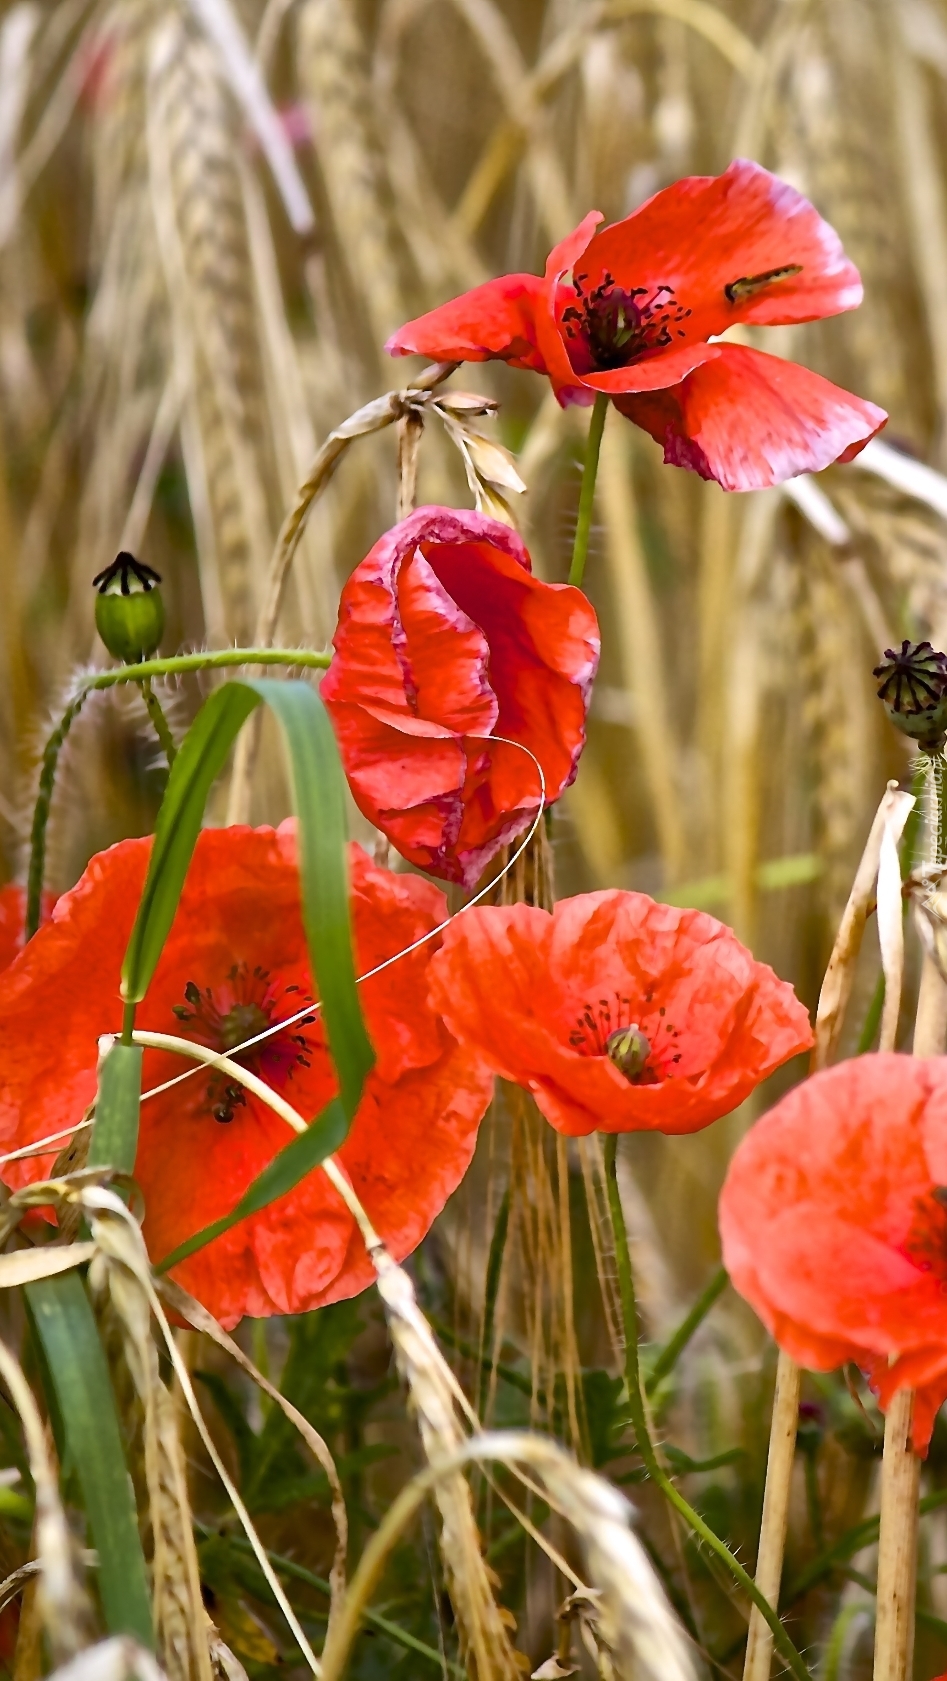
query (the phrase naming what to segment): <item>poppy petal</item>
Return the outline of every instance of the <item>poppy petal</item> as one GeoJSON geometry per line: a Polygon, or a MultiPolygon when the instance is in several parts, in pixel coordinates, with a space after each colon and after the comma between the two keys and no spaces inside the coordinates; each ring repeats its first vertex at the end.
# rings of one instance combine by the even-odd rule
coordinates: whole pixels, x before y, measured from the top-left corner
{"type": "MultiPolygon", "coordinates": [[[[445,921],[446,900],[429,882],[379,869],[355,846],[350,849],[350,900],[359,973],[399,955],[399,961],[362,982],[361,998],[377,1059],[340,1158],[390,1251],[402,1258],[414,1247],[466,1170],[492,1089],[492,1076],[477,1057],[460,1048],[426,1002],[426,973],[436,939],[408,950],[445,921]]],[[[316,1006],[301,911],[294,823],[275,829],[202,830],[170,933],[137,1020],[142,1027],[189,1036],[216,1049],[232,1049],[268,1024],[286,1026],[242,1057],[306,1116],[316,1116],[338,1089],[316,1006]]],[[[59,900],[52,919],[0,978],[0,1140],[14,1148],[75,1122],[95,1092],[97,1036],[121,1025],[120,972],[152,842],[128,840],[93,859],[78,886],[59,900]]],[[[194,1232],[230,1210],[290,1135],[284,1122],[258,1100],[203,1066],[169,1092],[153,1090],[182,1073],[181,1058],[147,1050],[136,1175],[145,1199],[144,1235],[152,1257],[160,1260],[194,1232]]],[[[353,1220],[318,1170],[282,1198],[177,1267],[174,1274],[229,1327],[246,1313],[297,1312],[353,1294],[371,1280],[371,1266],[353,1220]]],[[[29,1183],[48,1169],[56,1149],[47,1158],[8,1163],[3,1176],[11,1185],[29,1183]]]]}
{"type": "Polygon", "coordinates": [[[816,1074],[782,1099],[742,1140],[731,1161],[719,1204],[724,1261],[733,1281],[783,1347],[800,1364],[824,1370],[853,1358],[867,1372],[883,1407],[904,1386],[919,1389],[914,1445],[925,1450],[934,1412],[947,1393],[947,1213],[937,1199],[927,1158],[947,1130],[947,1081],[941,1059],[920,1059],[886,1053],[861,1057],[816,1074]]]}
{"type": "Polygon", "coordinates": [[[706,914],[658,904],[641,894],[610,891],[559,901],[552,914],[528,906],[476,907],[453,920],[429,969],[430,999],[455,1036],[472,1048],[496,1073],[529,1089],[547,1120],[564,1135],[651,1129],[673,1134],[696,1131],[733,1109],[772,1070],[812,1042],[808,1016],[789,988],[750,955],[729,930],[706,914]],[[647,1078],[628,1080],[605,1054],[609,1034],[634,1022],[648,1040],[647,1078]]]}
{"type": "Polygon", "coordinates": [[[692,313],[680,325],[688,339],[704,340],[739,322],[773,325],[820,319],[859,306],[863,291],[857,268],[846,257],[837,233],[797,190],[752,161],[737,158],[720,177],[685,177],[662,190],[622,221],[607,227],[591,241],[582,264],[584,285],[591,290],[608,273],[620,287],[641,288],[648,294],[664,288],[692,313]]]}
{"type": "Polygon", "coordinates": [[[320,689],[333,722],[350,788],[363,813],[389,836],[403,856],[433,874],[472,886],[490,859],[535,816],[542,799],[555,800],[573,778],[585,739],[585,719],[600,646],[594,612],[580,590],[534,578],[528,553],[511,529],[479,514],[431,507],[419,509],[378,541],[343,588],[333,661],[320,689]]]}
{"type": "Polygon", "coordinates": [[[392,355],[422,354],[438,361],[465,361],[504,360],[514,366],[544,374],[546,368],[537,344],[535,316],[545,285],[539,277],[526,273],[506,275],[487,282],[405,324],[386,341],[385,350],[392,355]]]}
{"type": "Polygon", "coordinates": [[[850,394],[804,367],[740,345],[720,344],[717,358],[700,366],[673,389],[615,399],[619,410],[663,445],[665,463],[686,467],[734,492],[771,487],[801,473],[816,472],[837,461],[852,459],[885,424],[888,416],[874,404],[850,394]]]}

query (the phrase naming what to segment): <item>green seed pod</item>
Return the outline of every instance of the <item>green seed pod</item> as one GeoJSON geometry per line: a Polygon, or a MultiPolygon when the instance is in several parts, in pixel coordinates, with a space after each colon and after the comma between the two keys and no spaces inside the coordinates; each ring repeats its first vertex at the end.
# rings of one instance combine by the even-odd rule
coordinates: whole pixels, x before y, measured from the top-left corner
{"type": "Polygon", "coordinates": [[[124,663],[137,663],[147,658],[157,650],[163,632],[165,619],[159,574],[124,551],[118,554],[114,562],[95,577],[93,584],[96,589],[95,620],[98,632],[109,653],[124,663]]]}
{"type": "Polygon", "coordinates": [[[947,729],[947,654],[934,650],[929,640],[915,644],[904,639],[900,651],[886,649],[885,662],[874,669],[873,675],[882,679],[877,692],[883,702],[890,721],[901,731],[917,741],[922,750],[929,753],[939,752],[943,748],[947,729]]]}
{"type": "Polygon", "coordinates": [[[608,1036],[605,1046],[606,1054],[628,1081],[634,1083],[642,1073],[651,1051],[650,1041],[635,1023],[628,1027],[616,1030],[608,1036]]]}

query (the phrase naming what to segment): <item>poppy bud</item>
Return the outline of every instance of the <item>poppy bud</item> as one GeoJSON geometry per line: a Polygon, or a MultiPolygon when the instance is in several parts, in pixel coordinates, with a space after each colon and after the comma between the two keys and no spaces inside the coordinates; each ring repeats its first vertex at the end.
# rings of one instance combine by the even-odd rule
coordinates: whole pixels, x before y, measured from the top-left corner
{"type": "Polygon", "coordinates": [[[153,654],[158,647],[164,627],[164,606],[160,590],[161,575],[123,550],[111,564],[94,578],[93,585],[96,589],[95,620],[98,632],[109,653],[126,663],[138,663],[153,654]]]}
{"type": "Polygon", "coordinates": [[[636,1024],[632,1024],[628,1027],[616,1030],[608,1036],[605,1047],[607,1055],[618,1069],[630,1082],[634,1082],[642,1072],[651,1052],[651,1043],[636,1024]]]}
{"type": "Polygon", "coordinates": [[[931,753],[942,750],[947,732],[947,654],[934,650],[929,640],[914,644],[905,639],[899,652],[889,648],[885,652],[885,662],[874,669],[873,676],[882,679],[877,692],[892,723],[904,733],[916,740],[924,751],[931,753]]]}

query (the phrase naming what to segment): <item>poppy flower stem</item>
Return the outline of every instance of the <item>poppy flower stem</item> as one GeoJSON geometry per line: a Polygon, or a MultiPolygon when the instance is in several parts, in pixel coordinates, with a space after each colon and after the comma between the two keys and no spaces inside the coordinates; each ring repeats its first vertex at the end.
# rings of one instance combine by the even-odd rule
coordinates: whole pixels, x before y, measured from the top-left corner
{"type": "MultiPolygon", "coordinates": [[[[267,664],[326,669],[330,662],[331,654],[304,649],[231,648],[148,660],[96,673],[83,679],[44,748],[32,820],[24,938],[30,940],[39,928],[46,855],[46,834],[60,753],[73,723],[91,692],[125,683],[151,684],[151,678],[178,675],[192,672],[257,664],[267,664]]],[[[173,753],[174,745],[168,730],[168,737],[173,753]]]]}
{"type": "Polygon", "coordinates": [[[599,393],[596,397],[592,412],[587,441],[580,492],[577,521],[568,583],[577,587],[582,585],[587,558],[594,502],[594,496],[601,446],[609,400],[607,394],[599,393]]]}
{"type": "Polygon", "coordinates": [[[722,1561],[771,1629],[775,1645],[791,1674],[799,1681],[811,1681],[810,1673],[800,1654],[788,1636],[776,1612],[726,1545],[683,1497],[660,1464],[651,1438],[642,1388],[639,1358],[639,1326],[629,1248],[617,1178],[617,1134],[605,1137],[604,1147],[605,1178],[615,1250],[625,1338],[625,1372],[629,1410],[636,1437],[637,1450],[648,1475],[691,1529],[722,1561]]]}
{"type": "Polygon", "coordinates": [[[174,762],[177,750],[166,716],[152,685],[151,679],[146,678],[141,681],[140,686],[145,705],[170,769],[174,762]]]}

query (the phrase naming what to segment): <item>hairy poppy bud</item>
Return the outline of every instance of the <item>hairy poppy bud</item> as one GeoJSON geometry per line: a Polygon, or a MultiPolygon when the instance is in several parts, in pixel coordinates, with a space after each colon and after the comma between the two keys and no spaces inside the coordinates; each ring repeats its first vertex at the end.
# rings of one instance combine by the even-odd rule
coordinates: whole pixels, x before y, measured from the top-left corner
{"type": "Polygon", "coordinates": [[[947,654],[934,650],[929,640],[914,644],[905,638],[899,651],[890,648],[885,651],[885,662],[874,669],[873,676],[882,679],[877,692],[892,723],[904,733],[915,739],[924,751],[937,752],[943,747],[947,728],[947,654]]]}
{"type": "Polygon", "coordinates": [[[651,1042],[634,1022],[629,1027],[616,1030],[608,1036],[605,1047],[607,1056],[627,1079],[633,1082],[640,1076],[651,1053],[651,1042]]]}
{"type": "Polygon", "coordinates": [[[114,561],[94,578],[93,584],[96,589],[95,620],[98,632],[109,653],[126,663],[137,663],[147,658],[157,650],[164,627],[164,606],[160,590],[161,575],[123,550],[114,561]]]}

